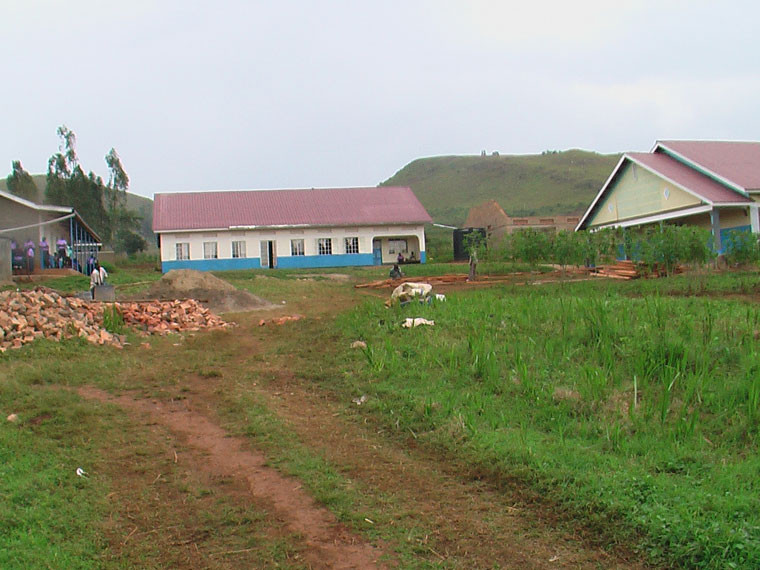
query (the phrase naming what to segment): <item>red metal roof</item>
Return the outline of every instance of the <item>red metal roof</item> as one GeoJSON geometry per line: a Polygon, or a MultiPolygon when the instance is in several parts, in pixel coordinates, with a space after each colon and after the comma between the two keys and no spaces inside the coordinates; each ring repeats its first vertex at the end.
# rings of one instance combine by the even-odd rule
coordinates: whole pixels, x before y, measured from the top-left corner
{"type": "Polygon", "coordinates": [[[647,167],[666,178],[690,191],[710,203],[752,203],[752,200],[728,188],[705,175],[662,153],[626,153],[626,157],[647,167]]]}
{"type": "Polygon", "coordinates": [[[760,191],[760,142],[722,141],[658,141],[657,145],[676,153],[691,162],[748,191],[760,191]]]}
{"type": "Polygon", "coordinates": [[[364,188],[278,190],[254,190],[155,194],[154,201],[153,230],[157,232],[176,230],[195,230],[237,227],[314,226],[350,226],[392,224],[415,224],[432,222],[431,218],[409,187],[376,187],[364,188]]]}

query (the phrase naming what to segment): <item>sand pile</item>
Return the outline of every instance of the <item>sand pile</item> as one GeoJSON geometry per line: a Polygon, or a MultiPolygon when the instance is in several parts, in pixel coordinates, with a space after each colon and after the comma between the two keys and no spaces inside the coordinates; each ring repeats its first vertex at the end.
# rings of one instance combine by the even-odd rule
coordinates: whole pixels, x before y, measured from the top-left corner
{"type": "Polygon", "coordinates": [[[162,300],[185,299],[189,298],[196,299],[212,310],[218,313],[246,311],[260,309],[268,309],[274,307],[271,303],[248,292],[236,289],[233,285],[209,273],[193,270],[183,269],[169,271],[158,281],[152,285],[146,294],[150,298],[162,300]]]}

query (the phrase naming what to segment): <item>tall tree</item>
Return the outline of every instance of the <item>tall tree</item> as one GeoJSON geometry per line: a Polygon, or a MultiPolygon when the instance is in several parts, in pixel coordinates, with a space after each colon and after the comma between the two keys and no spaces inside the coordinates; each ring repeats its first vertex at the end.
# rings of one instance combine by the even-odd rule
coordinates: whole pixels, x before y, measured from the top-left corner
{"type": "Polygon", "coordinates": [[[12,162],[12,173],[6,178],[7,186],[10,192],[22,198],[33,201],[37,201],[37,188],[32,177],[23,167],[20,161],[17,160],[12,162]]]}
{"type": "Polygon", "coordinates": [[[49,203],[72,206],[86,219],[100,235],[103,240],[111,244],[116,251],[132,250],[144,248],[145,243],[136,232],[140,226],[140,217],[136,212],[128,210],[126,204],[126,194],[129,184],[129,178],[123,167],[118,153],[112,148],[105,157],[109,170],[108,184],[104,184],[103,179],[91,171],[86,175],[79,163],[75,148],[76,142],[76,135],[64,125],[56,130],[60,139],[59,152],[50,157],[48,164],[46,199],[49,203]]]}

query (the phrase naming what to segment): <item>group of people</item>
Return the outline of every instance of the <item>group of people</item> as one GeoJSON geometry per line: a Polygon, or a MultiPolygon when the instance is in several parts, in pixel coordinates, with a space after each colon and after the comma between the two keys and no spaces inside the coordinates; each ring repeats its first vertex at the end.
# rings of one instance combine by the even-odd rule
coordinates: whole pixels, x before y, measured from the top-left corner
{"type": "Polygon", "coordinates": [[[35,260],[38,251],[40,260],[39,264],[41,269],[71,267],[72,250],[66,239],[62,237],[56,240],[55,244],[55,248],[51,253],[51,245],[43,235],[38,245],[31,239],[27,239],[26,243],[21,244],[15,239],[11,239],[12,259],[12,268],[16,270],[26,270],[28,274],[33,272],[35,267],[35,260]]]}
{"type": "Polygon", "coordinates": [[[416,255],[414,251],[412,251],[409,256],[408,258],[405,258],[401,252],[399,252],[397,258],[397,263],[399,264],[410,263],[416,263],[417,261],[416,255]]]}

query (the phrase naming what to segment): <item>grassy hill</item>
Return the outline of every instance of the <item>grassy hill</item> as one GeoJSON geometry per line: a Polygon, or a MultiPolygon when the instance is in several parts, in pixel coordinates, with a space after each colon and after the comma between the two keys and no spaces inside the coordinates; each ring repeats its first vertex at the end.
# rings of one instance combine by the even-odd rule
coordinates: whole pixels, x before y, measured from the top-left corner
{"type": "MultiPolygon", "coordinates": [[[[155,237],[152,231],[153,200],[135,194],[127,193],[127,208],[138,212],[142,219],[139,232],[148,242],[149,247],[155,245],[155,237]]],[[[46,175],[42,174],[31,175],[37,188],[37,195],[34,201],[43,204],[46,184],[46,175]]],[[[7,191],[7,180],[5,176],[0,179],[0,190],[7,191]]]]}
{"type": "Polygon", "coordinates": [[[538,215],[583,213],[612,171],[621,155],[605,155],[579,150],[570,150],[562,152],[549,152],[539,155],[471,156],[451,156],[416,159],[380,185],[409,185],[436,222],[460,226],[466,218],[469,208],[490,199],[495,199],[509,215],[538,215]]]}

